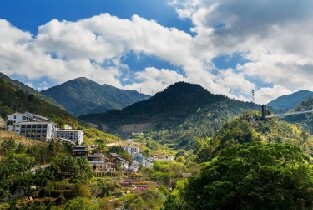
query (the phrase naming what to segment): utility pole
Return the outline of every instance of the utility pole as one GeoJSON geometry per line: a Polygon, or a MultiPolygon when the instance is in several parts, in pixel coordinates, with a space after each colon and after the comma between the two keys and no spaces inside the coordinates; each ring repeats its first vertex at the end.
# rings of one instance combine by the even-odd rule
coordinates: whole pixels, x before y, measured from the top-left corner
{"type": "Polygon", "coordinates": [[[91,81],[93,77],[93,76],[91,73],[90,77],[91,75],[91,81]]]}

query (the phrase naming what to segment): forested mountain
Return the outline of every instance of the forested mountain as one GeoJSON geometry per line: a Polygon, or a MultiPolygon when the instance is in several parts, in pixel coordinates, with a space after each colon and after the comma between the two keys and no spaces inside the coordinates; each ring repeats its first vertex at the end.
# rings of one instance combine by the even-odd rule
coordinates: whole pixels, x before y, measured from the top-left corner
{"type": "MultiPolygon", "coordinates": [[[[273,118],[265,121],[263,120],[252,120],[243,116],[233,118],[223,125],[219,132],[218,132],[209,140],[212,147],[213,154],[211,153],[214,157],[214,153],[219,151],[227,146],[234,144],[243,144],[252,142],[257,141],[268,144],[275,143],[284,144],[286,143],[295,145],[299,147],[308,155],[313,157],[313,136],[308,133],[307,131],[303,130],[300,126],[286,122],[280,119],[273,118]]],[[[211,152],[207,152],[205,157],[203,156],[202,158],[209,158],[211,152]]]]}
{"type": "Polygon", "coordinates": [[[313,92],[308,90],[301,90],[289,95],[285,95],[281,96],[274,100],[268,103],[268,106],[272,107],[273,109],[278,111],[282,110],[286,110],[293,109],[303,101],[304,101],[313,96],[313,92]]]}
{"type": "Polygon", "coordinates": [[[176,187],[168,197],[164,205],[166,209],[170,210],[189,209],[229,209],[229,205],[234,209],[297,209],[301,206],[307,206],[303,209],[310,209],[313,205],[312,201],[313,197],[312,189],[313,183],[311,159],[313,154],[313,137],[296,125],[288,123],[279,119],[270,119],[266,121],[258,120],[258,113],[251,113],[230,119],[212,138],[197,138],[194,153],[196,161],[201,164],[201,169],[200,173],[192,177],[186,182],[177,183],[176,187]],[[252,118],[253,114],[257,117],[252,118]]]}
{"type": "Polygon", "coordinates": [[[40,98],[46,101],[51,104],[58,106],[62,109],[64,109],[64,107],[59,104],[51,98],[43,95],[39,92],[21,82],[17,80],[12,80],[11,78],[4,74],[0,72],[0,79],[4,79],[5,80],[9,83],[13,85],[20,90],[21,90],[29,94],[31,94],[35,95],[40,98]]]}
{"type": "Polygon", "coordinates": [[[109,111],[103,114],[93,114],[80,117],[83,121],[101,124],[111,132],[124,136],[128,136],[133,132],[148,132],[154,139],[175,147],[192,147],[194,136],[210,136],[221,127],[224,122],[228,120],[229,117],[240,114],[243,110],[259,109],[259,106],[251,103],[233,100],[221,95],[215,95],[206,90],[202,86],[190,84],[183,82],[179,82],[158,93],[149,99],[144,101],[138,102],[121,110],[109,111]]]}
{"type": "Polygon", "coordinates": [[[41,115],[46,116],[50,119],[60,124],[70,124],[77,127],[77,121],[71,114],[57,106],[48,102],[37,95],[35,90],[32,90],[29,86],[27,91],[25,91],[19,87],[23,84],[22,83],[18,86],[11,82],[5,78],[0,78],[0,115],[6,120],[7,115],[13,113],[13,111],[23,112],[27,111],[32,113],[41,115]]]}
{"type": "Polygon", "coordinates": [[[128,90],[121,90],[110,85],[101,85],[93,81],[83,77],[81,77],[76,79],[68,81],[63,84],[55,86],[47,90],[41,91],[42,94],[52,98],[65,107],[68,111],[72,113],[76,116],[89,114],[92,113],[100,113],[105,112],[109,110],[121,109],[138,101],[144,100],[148,98],[149,96],[141,94],[136,91],[128,90]]]}
{"type": "MultiPolygon", "coordinates": [[[[308,113],[299,115],[290,116],[286,117],[286,121],[293,123],[296,123],[300,125],[306,130],[313,134],[313,111],[312,113],[308,113]]],[[[313,110],[313,96],[308,99],[304,101],[294,109],[297,111],[308,110],[313,110]]]]}

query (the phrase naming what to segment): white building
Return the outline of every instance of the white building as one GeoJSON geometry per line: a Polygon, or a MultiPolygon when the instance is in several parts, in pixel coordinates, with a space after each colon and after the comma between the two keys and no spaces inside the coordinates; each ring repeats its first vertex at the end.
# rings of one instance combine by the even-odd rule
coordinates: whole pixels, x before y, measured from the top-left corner
{"type": "Polygon", "coordinates": [[[18,123],[30,121],[48,121],[48,119],[44,117],[39,115],[35,115],[31,113],[26,112],[22,114],[17,112],[10,115],[8,115],[8,131],[16,131],[16,126],[18,123]]]}
{"type": "MultiPolygon", "coordinates": [[[[45,117],[26,112],[22,114],[17,112],[11,115],[8,115],[8,131],[12,131],[17,133],[18,135],[22,135],[34,139],[39,140],[43,140],[47,141],[56,138],[70,141],[77,144],[81,145],[83,142],[83,130],[74,130],[70,129],[66,130],[60,130],[56,124],[50,121],[45,117]]],[[[69,128],[71,127],[66,126],[69,128]]]]}
{"type": "Polygon", "coordinates": [[[129,139],[127,140],[127,144],[123,146],[123,149],[129,153],[129,155],[134,156],[139,153],[140,153],[140,144],[134,142],[133,140],[129,139]]]}
{"type": "Polygon", "coordinates": [[[152,168],[154,165],[154,160],[149,158],[144,158],[144,161],[143,166],[147,168],[152,168]]]}
{"type": "Polygon", "coordinates": [[[53,134],[53,130],[57,129],[57,125],[52,122],[48,121],[26,121],[24,122],[20,122],[15,125],[14,131],[19,135],[38,140],[46,141],[50,140],[54,137],[53,134]]]}
{"type": "Polygon", "coordinates": [[[54,133],[54,138],[62,139],[64,140],[68,140],[78,144],[79,145],[81,145],[83,142],[83,131],[81,130],[56,130],[52,133],[54,133]]]}
{"type": "Polygon", "coordinates": [[[140,167],[140,163],[136,161],[133,161],[130,167],[129,166],[129,171],[137,173],[138,172],[140,167]]]}

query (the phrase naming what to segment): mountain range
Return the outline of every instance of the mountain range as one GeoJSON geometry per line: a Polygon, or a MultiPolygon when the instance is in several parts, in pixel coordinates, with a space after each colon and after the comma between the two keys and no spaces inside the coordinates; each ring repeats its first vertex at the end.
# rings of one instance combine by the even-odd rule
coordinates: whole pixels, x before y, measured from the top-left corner
{"type": "Polygon", "coordinates": [[[221,125],[231,117],[240,114],[246,110],[260,110],[259,106],[255,104],[241,101],[233,100],[223,95],[214,95],[200,86],[183,82],[179,82],[169,86],[169,87],[163,91],[156,94],[147,100],[141,101],[127,107],[122,110],[115,110],[100,114],[90,114],[78,118],[84,121],[97,124],[102,124],[102,128],[106,129],[111,132],[127,138],[133,132],[148,132],[154,140],[158,140],[174,147],[192,147],[193,137],[210,136],[219,129],[221,125]]]}
{"type": "Polygon", "coordinates": [[[42,94],[53,99],[64,107],[75,116],[84,115],[92,113],[101,113],[105,112],[109,110],[117,110],[121,109],[138,101],[144,100],[150,97],[133,90],[122,90],[117,88],[110,85],[101,85],[93,81],[83,77],[81,77],[76,79],[68,81],[60,85],[55,86],[48,89],[40,92],[42,94]]]}
{"type": "Polygon", "coordinates": [[[267,104],[269,106],[275,110],[273,111],[286,111],[292,109],[294,109],[296,106],[301,104],[301,102],[306,100],[313,96],[313,92],[308,90],[301,90],[289,95],[285,95],[281,96],[274,100],[273,100],[267,104]]]}

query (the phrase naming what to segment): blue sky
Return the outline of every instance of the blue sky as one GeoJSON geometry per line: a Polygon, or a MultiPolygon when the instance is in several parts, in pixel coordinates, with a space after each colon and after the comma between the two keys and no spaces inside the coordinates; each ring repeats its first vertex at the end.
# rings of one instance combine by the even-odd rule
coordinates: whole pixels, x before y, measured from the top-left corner
{"type": "Polygon", "coordinates": [[[52,19],[75,21],[81,19],[88,18],[101,13],[109,13],[120,18],[130,18],[133,14],[137,14],[147,19],[152,19],[156,20],[161,24],[168,27],[174,27],[189,32],[191,22],[188,20],[183,20],[179,19],[175,12],[175,8],[171,6],[164,0],[67,0],[63,1],[49,0],[41,1],[43,0],[31,0],[27,1],[19,0],[1,0],[0,5],[0,18],[6,19],[12,23],[12,24],[21,29],[30,31],[35,35],[39,26],[48,22],[52,19]]]}
{"type": "Polygon", "coordinates": [[[303,0],[296,1],[288,0],[262,0],[255,2],[244,0],[114,0],[67,0],[61,1],[43,0],[0,0],[0,71],[39,90],[47,88],[81,76],[91,78],[101,84],[110,84],[123,89],[142,89],[146,94],[162,90],[170,84],[182,80],[202,85],[211,92],[222,94],[242,100],[251,100],[250,91],[256,89],[256,98],[258,103],[265,103],[283,94],[288,94],[300,89],[313,89],[311,71],[313,64],[312,41],[309,35],[313,29],[311,25],[313,19],[312,10],[313,3],[303,0]]]}

